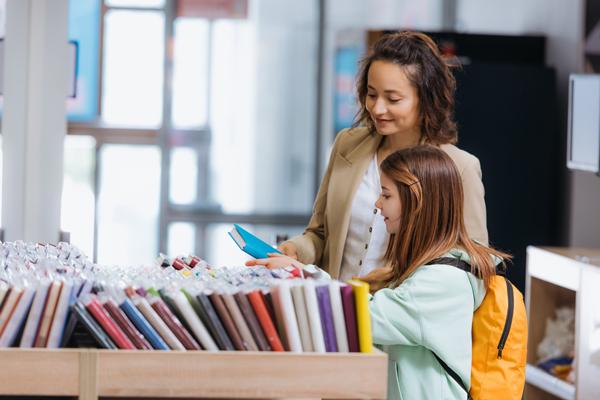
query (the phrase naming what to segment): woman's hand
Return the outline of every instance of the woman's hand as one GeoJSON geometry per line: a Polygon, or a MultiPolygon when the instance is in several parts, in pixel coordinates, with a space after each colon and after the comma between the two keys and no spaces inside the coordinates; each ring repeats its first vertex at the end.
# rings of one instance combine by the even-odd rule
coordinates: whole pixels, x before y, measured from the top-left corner
{"type": "Polygon", "coordinates": [[[283,254],[296,260],[298,260],[297,247],[292,243],[288,241],[289,242],[285,242],[281,243],[278,247],[278,250],[282,252],[283,254]]]}
{"type": "Polygon", "coordinates": [[[269,269],[285,268],[286,267],[292,266],[299,269],[303,269],[304,266],[305,265],[294,259],[283,254],[275,253],[269,253],[269,258],[250,260],[245,263],[246,266],[253,266],[260,265],[264,266],[269,269]]]}
{"type": "Polygon", "coordinates": [[[358,279],[365,282],[369,284],[371,293],[374,293],[383,288],[386,287],[393,276],[393,271],[391,267],[379,267],[381,268],[376,268],[364,276],[360,277],[357,276],[352,278],[358,279]]]}

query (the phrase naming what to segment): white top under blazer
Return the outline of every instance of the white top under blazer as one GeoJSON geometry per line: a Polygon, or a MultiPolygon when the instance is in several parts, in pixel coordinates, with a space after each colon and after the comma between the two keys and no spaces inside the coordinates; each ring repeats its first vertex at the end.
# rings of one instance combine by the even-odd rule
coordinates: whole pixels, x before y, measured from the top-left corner
{"type": "Polygon", "coordinates": [[[388,244],[389,236],[386,230],[384,219],[379,209],[375,208],[375,203],[380,195],[381,187],[378,162],[376,153],[371,161],[367,170],[364,175],[355,195],[352,203],[350,219],[343,255],[339,280],[344,281],[351,279],[353,275],[363,276],[375,268],[383,266],[383,259],[388,244]]]}

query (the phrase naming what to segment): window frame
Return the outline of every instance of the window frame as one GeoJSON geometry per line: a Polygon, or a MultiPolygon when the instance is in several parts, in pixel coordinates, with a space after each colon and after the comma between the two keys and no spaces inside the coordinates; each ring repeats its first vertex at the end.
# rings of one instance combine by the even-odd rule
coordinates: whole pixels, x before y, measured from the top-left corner
{"type": "MultiPolygon", "coordinates": [[[[255,225],[286,226],[305,226],[310,219],[311,213],[250,213],[244,214],[223,212],[219,207],[212,207],[208,205],[207,185],[199,184],[209,181],[209,163],[211,136],[210,122],[210,101],[207,102],[207,126],[200,129],[177,129],[172,127],[172,93],[170,89],[173,71],[171,52],[175,33],[174,29],[176,1],[166,0],[164,7],[140,7],[108,6],[102,1],[100,15],[98,84],[99,84],[96,119],[89,122],[67,122],[67,135],[81,135],[94,137],[96,144],[93,184],[94,200],[94,225],[93,261],[98,258],[98,224],[99,218],[98,207],[101,160],[100,154],[103,146],[111,144],[142,145],[158,145],[161,155],[161,168],[159,214],[158,252],[166,253],[168,248],[168,230],[171,223],[184,222],[193,224],[195,231],[195,244],[194,253],[201,256],[206,253],[206,236],[208,225],[236,223],[255,225]],[[101,118],[102,112],[105,14],[110,10],[143,11],[164,12],[165,27],[163,64],[163,113],[161,126],[156,128],[136,128],[111,125],[102,122],[101,118]],[[169,188],[170,154],[172,138],[177,137],[178,146],[190,147],[200,151],[198,155],[198,188],[195,202],[188,205],[170,203],[169,188]]],[[[313,191],[315,196],[320,182],[320,138],[322,134],[322,102],[321,97],[323,81],[324,22],[325,0],[317,0],[318,4],[318,51],[316,115],[315,139],[316,147],[313,191]]],[[[211,35],[214,23],[211,19],[209,27],[209,35],[211,35]]],[[[207,98],[210,99],[210,83],[207,87],[207,98]]],[[[213,42],[209,36],[209,53],[213,42]]],[[[210,76],[210,66],[207,72],[210,76]]]]}

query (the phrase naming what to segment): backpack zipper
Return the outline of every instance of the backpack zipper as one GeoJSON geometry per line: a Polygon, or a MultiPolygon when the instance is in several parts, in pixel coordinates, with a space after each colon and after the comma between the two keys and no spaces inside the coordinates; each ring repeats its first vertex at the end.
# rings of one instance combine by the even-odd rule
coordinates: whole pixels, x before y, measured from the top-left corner
{"type": "Polygon", "coordinates": [[[506,282],[508,295],[508,308],[507,313],[506,320],[500,340],[497,348],[498,350],[498,359],[502,359],[502,352],[509,333],[513,318],[514,304],[513,288],[509,280],[504,276],[506,282]]]}

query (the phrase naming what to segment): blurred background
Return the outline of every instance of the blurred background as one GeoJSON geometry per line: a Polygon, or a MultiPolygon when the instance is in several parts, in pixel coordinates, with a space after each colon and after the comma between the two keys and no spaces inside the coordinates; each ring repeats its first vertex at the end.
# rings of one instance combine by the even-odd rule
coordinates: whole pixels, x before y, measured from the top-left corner
{"type": "MultiPolygon", "coordinates": [[[[387,31],[409,29],[427,32],[434,37],[445,55],[462,66],[454,71],[458,81],[456,118],[459,126],[459,145],[482,160],[491,244],[516,255],[511,277],[522,290],[524,286],[525,247],[530,244],[600,247],[600,179],[592,173],[566,170],[568,74],[594,71],[598,68],[600,0],[518,0],[495,1],[455,0],[302,0],[62,0],[68,8],[69,78],[60,225],[72,242],[101,264],[149,264],[161,252],[172,254],[194,253],[217,265],[241,264],[245,258],[226,234],[236,221],[270,242],[301,233],[310,216],[312,205],[336,132],[352,123],[356,108],[353,89],[358,60],[378,36],[387,31]]],[[[4,37],[7,8],[22,1],[1,0],[0,35],[4,37]]],[[[4,200],[13,188],[5,181],[4,200]]],[[[12,60],[10,49],[4,49],[4,60],[12,60]]]]}

